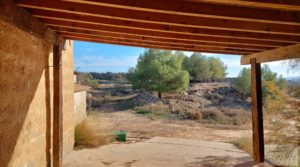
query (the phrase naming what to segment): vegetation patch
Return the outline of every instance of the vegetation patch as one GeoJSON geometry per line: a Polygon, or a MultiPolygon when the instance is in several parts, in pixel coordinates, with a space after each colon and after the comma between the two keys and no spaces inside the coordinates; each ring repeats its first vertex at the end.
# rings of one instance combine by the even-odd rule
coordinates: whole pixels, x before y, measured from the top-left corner
{"type": "Polygon", "coordinates": [[[253,149],[252,138],[250,137],[244,137],[237,139],[230,142],[231,143],[233,144],[240,149],[246,152],[251,156],[253,155],[253,149]]]}
{"type": "Polygon", "coordinates": [[[150,119],[174,119],[181,120],[186,119],[199,121],[200,123],[207,124],[218,124],[235,125],[239,125],[246,124],[250,122],[251,122],[251,114],[245,110],[239,109],[232,109],[226,108],[221,109],[217,108],[205,109],[191,109],[179,108],[182,110],[172,110],[172,107],[165,104],[161,102],[162,103],[158,103],[147,105],[136,107],[134,108],[135,112],[135,114],[142,116],[144,116],[150,119]]]}
{"type": "Polygon", "coordinates": [[[170,118],[170,112],[169,112],[167,107],[163,104],[151,104],[149,105],[139,106],[134,108],[136,114],[140,116],[144,116],[148,118],[153,120],[158,119],[165,119],[170,118]]]}
{"type": "Polygon", "coordinates": [[[110,143],[112,140],[111,134],[110,136],[108,132],[103,126],[103,123],[99,117],[95,116],[91,117],[89,117],[83,121],[75,127],[75,148],[80,149],[80,148],[89,147],[87,148],[97,147],[110,143]]]}
{"type": "Polygon", "coordinates": [[[236,109],[228,109],[224,108],[226,109],[206,109],[202,111],[202,119],[199,121],[203,123],[215,124],[219,124],[236,125],[240,125],[245,124],[250,122],[251,120],[250,112],[244,111],[246,110],[236,109]]]}

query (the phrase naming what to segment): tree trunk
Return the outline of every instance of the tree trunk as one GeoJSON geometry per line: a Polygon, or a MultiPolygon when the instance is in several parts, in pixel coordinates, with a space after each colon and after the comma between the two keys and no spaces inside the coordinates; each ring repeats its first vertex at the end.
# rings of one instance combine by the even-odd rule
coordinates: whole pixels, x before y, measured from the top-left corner
{"type": "Polygon", "coordinates": [[[161,92],[158,92],[158,96],[160,100],[162,97],[161,96],[161,92]]]}

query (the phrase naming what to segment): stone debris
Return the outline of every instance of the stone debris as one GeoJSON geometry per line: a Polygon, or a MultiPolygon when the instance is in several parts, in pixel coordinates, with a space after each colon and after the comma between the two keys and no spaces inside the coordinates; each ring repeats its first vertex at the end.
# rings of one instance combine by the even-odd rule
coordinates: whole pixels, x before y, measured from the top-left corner
{"type": "Polygon", "coordinates": [[[222,107],[239,108],[246,109],[250,109],[251,105],[249,101],[243,98],[230,84],[226,82],[222,83],[199,83],[191,85],[191,87],[187,91],[182,94],[174,96],[174,95],[164,97],[168,104],[175,104],[179,105],[183,107],[192,108],[201,108],[222,107]]]}
{"type": "Polygon", "coordinates": [[[146,91],[140,91],[140,93],[138,95],[133,98],[132,97],[131,104],[133,106],[140,106],[144,105],[158,102],[160,99],[154,95],[153,95],[150,93],[146,91]]]}

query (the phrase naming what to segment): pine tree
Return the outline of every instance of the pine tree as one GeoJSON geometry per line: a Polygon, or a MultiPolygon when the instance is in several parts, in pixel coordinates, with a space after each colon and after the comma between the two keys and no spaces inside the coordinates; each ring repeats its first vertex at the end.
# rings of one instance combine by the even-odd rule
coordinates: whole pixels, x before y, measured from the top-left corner
{"type": "Polygon", "coordinates": [[[134,88],[142,88],[150,92],[157,91],[160,99],[163,92],[180,92],[184,91],[188,88],[189,82],[189,75],[187,71],[182,69],[182,63],[185,56],[178,56],[178,53],[173,54],[171,51],[160,50],[154,49],[147,49],[143,54],[139,56],[138,61],[136,68],[129,69],[128,79],[132,84],[134,88]]]}

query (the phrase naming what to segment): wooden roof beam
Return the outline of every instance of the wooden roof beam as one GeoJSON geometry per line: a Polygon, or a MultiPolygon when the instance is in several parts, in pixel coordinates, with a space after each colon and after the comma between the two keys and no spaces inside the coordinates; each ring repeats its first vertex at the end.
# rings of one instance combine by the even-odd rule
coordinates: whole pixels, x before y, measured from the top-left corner
{"type": "Polygon", "coordinates": [[[237,20],[250,21],[263,22],[274,23],[287,24],[300,25],[300,13],[296,11],[286,11],[270,10],[258,9],[241,6],[232,6],[220,4],[212,4],[206,3],[185,1],[179,0],[164,0],[163,3],[159,0],[142,0],[144,1],[129,0],[123,1],[125,0],[67,0],[65,1],[75,2],[83,4],[88,4],[109,7],[114,7],[118,8],[136,10],[153,12],[162,13],[166,13],[180,15],[215,18],[237,20]]]}
{"type": "Polygon", "coordinates": [[[242,56],[241,59],[241,65],[250,64],[250,59],[255,58],[257,63],[262,63],[274,61],[284,60],[291,59],[300,58],[300,44],[294,44],[296,45],[285,46],[287,47],[282,47],[271,50],[251,54],[242,56]]]}
{"type": "MultiPolygon", "coordinates": [[[[277,24],[271,24],[267,22],[252,22],[245,20],[233,20],[222,18],[215,18],[195,16],[177,15],[172,14],[168,13],[160,13],[145,11],[138,11],[127,9],[120,9],[111,7],[82,4],[75,3],[55,0],[48,1],[32,0],[20,0],[19,5],[23,7],[35,9],[41,9],[45,10],[58,12],[71,13],[79,15],[84,15],[89,16],[100,17],[108,19],[117,19],[127,21],[131,21],[148,23],[161,24],[168,25],[169,27],[174,26],[178,26],[200,28],[207,28],[217,30],[239,31],[242,32],[251,32],[272,34],[291,35],[300,36],[300,20],[297,25],[277,24]]],[[[276,18],[278,14],[280,17],[280,13],[276,13],[276,18]]],[[[60,15],[57,17],[61,17],[64,15],[60,15]]],[[[228,8],[226,11],[230,11],[228,8]]],[[[164,3],[158,3],[161,4],[166,4],[164,3]]],[[[250,15],[254,15],[253,13],[250,15]]]]}
{"type": "Polygon", "coordinates": [[[84,30],[65,28],[54,28],[58,33],[62,33],[82,35],[87,35],[97,37],[106,37],[118,39],[128,39],[146,41],[150,42],[154,42],[158,44],[176,44],[182,46],[189,46],[202,47],[200,46],[209,47],[227,48],[238,49],[242,49],[246,51],[258,52],[261,51],[265,50],[269,50],[271,48],[263,47],[259,47],[255,46],[255,47],[251,46],[239,45],[228,44],[210,43],[198,41],[197,42],[191,41],[178,40],[170,39],[163,39],[152,37],[147,37],[140,35],[121,34],[109,32],[101,31],[94,31],[84,30]]]}
{"type": "Polygon", "coordinates": [[[254,53],[255,52],[260,52],[256,50],[251,50],[240,48],[222,47],[210,45],[209,46],[201,45],[186,45],[178,44],[174,43],[162,42],[151,41],[143,39],[137,39],[123,38],[112,36],[100,35],[102,36],[90,34],[86,34],[67,32],[61,32],[60,30],[59,34],[63,36],[70,36],[96,39],[105,40],[114,40],[123,42],[142,43],[152,45],[162,45],[172,47],[191,49],[200,50],[220,50],[238,52],[246,52],[250,53],[250,52],[254,53]]]}
{"type": "Polygon", "coordinates": [[[300,11],[300,1],[296,0],[187,0],[185,1],[200,2],[205,2],[222,4],[235,5],[239,6],[252,7],[266,9],[284,10],[287,11],[300,11]]]}
{"type": "Polygon", "coordinates": [[[144,30],[127,28],[123,27],[117,27],[108,25],[92,24],[77,22],[75,22],[67,20],[63,20],[52,18],[54,19],[39,19],[42,21],[46,24],[49,25],[59,27],[72,27],[80,29],[91,30],[103,30],[112,32],[116,32],[130,34],[134,34],[148,36],[171,39],[184,39],[192,41],[203,41],[217,43],[235,44],[242,45],[259,46],[274,47],[290,45],[290,43],[284,42],[279,42],[261,41],[246,39],[236,39],[221,37],[216,37],[198,36],[192,35],[180,34],[165,32],[160,32],[144,30]]]}
{"type": "Polygon", "coordinates": [[[212,49],[208,50],[196,49],[180,47],[169,46],[165,45],[154,45],[147,43],[138,42],[138,43],[127,41],[129,40],[111,40],[113,39],[107,40],[99,39],[84,37],[75,36],[67,35],[63,35],[63,34],[61,35],[67,39],[74,40],[78,40],[90,42],[95,42],[100,43],[111,44],[127,46],[135,47],[152,48],[168,50],[188,51],[200,52],[213,53],[226,54],[241,55],[245,53],[245,52],[230,51],[219,49],[221,50],[216,50],[212,49]]]}
{"type": "MultiPolygon", "coordinates": [[[[117,19],[112,19],[114,18],[109,19],[101,17],[90,16],[84,15],[80,15],[72,13],[68,13],[52,11],[47,10],[29,9],[29,10],[35,17],[40,18],[53,18],[66,19],[72,21],[77,21],[89,23],[94,24],[99,24],[114,25],[120,27],[126,27],[136,29],[143,29],[155,31],[166,32],[170,32],[182,34],[188,34],[206,36],[227,37],[239,39],[251,39],[263,41],[278,41],[294,43],[300,42],[300,36],[294,35],[271,34],[269,33],[260,33],[237,31],[226,30],[207,28],[202,28],[179,26],[172,26],[164,24],[156,24],[145,22],[129,21],[117,19]]],[[[286,32],[292,33],[287,30],[286,32]]],[[[281,28],[280,31],[284,31],[281,28]]],[[[298,30],[296,33],[299,34],[298,30]]],[[[248,26],[251,27],[253,26],[248,26]]],[[[300,27],[299,30],[300,32],[300,27]]]]}

